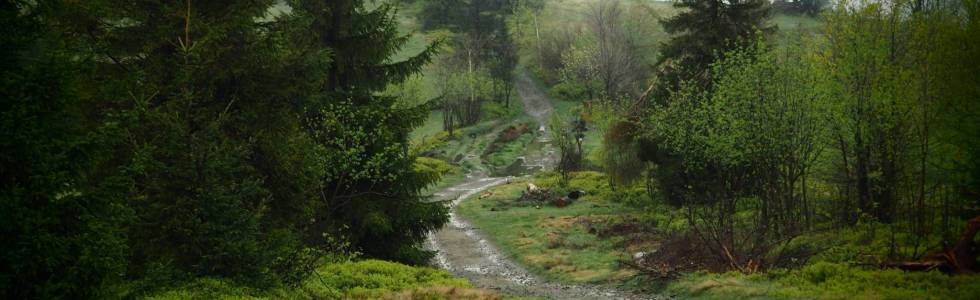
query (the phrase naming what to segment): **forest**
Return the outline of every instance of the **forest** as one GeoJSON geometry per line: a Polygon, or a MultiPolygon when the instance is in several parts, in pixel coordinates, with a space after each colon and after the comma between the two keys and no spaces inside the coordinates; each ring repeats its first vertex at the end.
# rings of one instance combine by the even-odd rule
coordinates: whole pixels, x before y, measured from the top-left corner
{"type": "Polygon", "coordinates": [[[1,299],[980,299],[980,147],[980,0],[961,0],[0,0],[0,287],[1,299]]]}

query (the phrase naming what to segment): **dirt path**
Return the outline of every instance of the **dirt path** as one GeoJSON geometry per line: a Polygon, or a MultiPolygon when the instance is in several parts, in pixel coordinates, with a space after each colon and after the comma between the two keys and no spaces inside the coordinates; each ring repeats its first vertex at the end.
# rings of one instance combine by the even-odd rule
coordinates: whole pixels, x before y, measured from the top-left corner
{"type": "Polygon", "coordinates": [[[528,151],[522,159],[524,159],[523,166],[527,169],[548,170],[553,169],[557,162],[556,151],[550,141],[549,124],[553,108],[547,96],[538,86],[525,70],[522,69],[518,74],[516,81],[516,88],[524,106],[527,114],[533,117],[538,124],[538,135],[534,141],[528,146],[528,151]]]}
{"type": "MultiPolygon", "coordinates": [[[[438,192],[434,194],[437,200],[451,200],[450,223],[443,228],[430,234],[426,244],[427,248],[438,251],[433,263],[457,276],[467,278],[477,287],[496,290],[509,295],[520,296],[542,297],[550,299],[644,299],[642,297],[604,288],[587,285],[569,285],[545,281],[532,274],[499,251],[478,229],[474,228],[457,214],[456,207],[461,201],[491,187],[508,182],[512,177],[487,177],[480,167],[475,169],[479,170],[468,175],[465,182],[438,192]]],[[[526,110],[539,124],[538,138],[525,158],[525,165],[545,169],[554,167],[554,151],[549,143],[547,129],[548,119],[553,109],[545,94],[541,91],[525,72],[520,72],[517,81],[517,88],[526,110]]]]}

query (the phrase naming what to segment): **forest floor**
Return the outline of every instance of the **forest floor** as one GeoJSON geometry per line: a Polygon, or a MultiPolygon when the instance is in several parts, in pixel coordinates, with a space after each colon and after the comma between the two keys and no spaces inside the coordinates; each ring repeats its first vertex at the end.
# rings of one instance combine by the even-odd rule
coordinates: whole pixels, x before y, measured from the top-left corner
{"type": "MultiPolygon", "coordinates": [[[[427,247],[438,252],[434,264],[470,281],[476,287],[494,290],[510,295],[522,297],[539,297],[551,299],[641,299],[650,298],[609,288],[583,284],[567,284],[550,281],[535,275],[503,253],[477,228],[458,215],[456,208],[461,202],[494,186],[509,183],[518,178],[513,176],[491,177],[489,169],[481,164],[479,157],[483,150],[474,148],[463,157],[474,165],[461,183],[434,193],[436,200],[452,201],[449,225],[432,233],[427,242],[427,247]]],[[[525,156],[518,158],[529,173],[552,168],[555,163],[555,151],[550,142],[547,123],[553,110],[550,100],[525,71],[520,71],[516,80],[518,93],[523,103],[526,113],[538,123],[536,137],[528,146],[525,156]]],[[[505,126],[499,125],[482,138],[492,140],[505,126]]]]}

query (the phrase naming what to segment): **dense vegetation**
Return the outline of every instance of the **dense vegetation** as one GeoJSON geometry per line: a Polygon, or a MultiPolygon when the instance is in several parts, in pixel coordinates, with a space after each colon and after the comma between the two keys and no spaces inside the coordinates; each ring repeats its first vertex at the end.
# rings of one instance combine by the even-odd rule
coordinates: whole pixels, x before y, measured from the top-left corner
{"type": "Polygon", "coordinates": [[[0,299],[101,298],[498,298],[442,271],[416,266],[428,263],[435,254],[420,246],[429,233],[447,223],[449,207],[427,193],[471,177],[535,173],[524,165],[531,155],[548,156],[554,145],[554,170],[511,180],[464,203],[458,209],[509,255],[549,280],[617,285],[641,292],[664,292],[688,297],[861,298],[977,298],[980,288],[977,237],[963,233],[980,210],[980,0],[845,1],[683,0],[669,3],[643,0],[238,0],[132,1],[0,0],[0,240],[0,299]],[[520,113],[518,82],[547,90],[555,111],[549,123],[520,113]],[[559,195],[581,191],[585,196],[563,208],[518,201],[530,182],[559,195]]]}
{"type": "MultiPolygon", "coordinates": [[[[670,290],[688,295],[725,298],[736,296],[812,297],[832,286],[841,288],[822,296],[970,298],[975,292],[976,279],[907,273],[876,268],[936,269],[948,273],[976,272],[976,251],[964,257],[954,247],[977,242],[974,236],[961,236],[980,207],[977,179],[978,71],[978,2],[911,1],[825,4],[815,1],[770,6],[764,1],[680,1],[672,7],[641,1],[569,1],[530,5],[512,17],[524,30],[513,29],[527,66],[550,90],[558,107],[576,107],[552,128],[570,130],[583,120],[600,136],[585,135],[585,154],[578,145],[561,147],[561,160],[570,155],[583,162],[559,169],[569,179],[602,170],[611,187],[564,183],[550,186],[546,179],[536,178],[530,182],[563,190],[582,189],[634,207],[630,210],[594,210],[619,216],[610,227],[639,229],[652,235],[623,245],[628,252],[658,254],[655,258],[637,259],[624,253],[615,254],[648,279],[677,279],[670,290]],[[605,83],[602,70],[612,63],[623,74],[611,85],[605,83]],[[915,281],[921,275],[924,285],[907,289],[880,280],[915,281]],[[639,60],[653,66],[629,71],[639,60]],[[811,279],[810,273],[843,273],[811,279]],[[737,272],[705,275],[690,271],[737,272]],[[718,286],[719,293],[700,293],[718,286]],[[863,282],[854,286],[841,286],[850,281],[863,282]],[[636,248],[648,240],[655,244],[636,248]],[[782,290],[767,294],[768,287],[782,290]]],[[[520,260],[558,278],[589,282],[597,280],[576,278],[574,270],[603,272],[613,266],[594,263],[610,259],[603,252],[609,247],[602,234],[581,241],[591,219],[577,211],[499,211],[511,205],[515,187],[510,185],[489,191],[510,195],[478,200],[463,210],[481,227],[489,227],[502,246],[520,260]],[[485,213],[501,219],[522,215],[545,216],[528,224],[549,228],[540,235],[482,217],[485,213]],[[544,248],[554,234],[580,239],[570,245],[544,248]],[[578,220],[568,228],[550,229],[547,217],[578,220]],[[535,256],[532,250],[543,252],[547,259],[535,256]]],[[[632,229],[622,235],[628,239],[639,233],[632,229]]]]}
{"type": "Polygon", "coordinates": [[[765,268],[780,264],[768,250],[807,231],[845,227],[868,222],[885,225],[893,235],[883,260],[917,259],[930,249],[940,249],[956,243],[965,221],[977,215],[976,136],[964,133],[978,123],[974,113],[977,94],[976,64],[955,63],[970,61],[978,54],[976,4],[967,0],[961,6],[937,4],[927,9],[914,9],[911,3],[851,5],[826,13],[824,29],[801,40],[787,39],[778,45],[749,41],[719,57],[708,71],[711,85],[686,80],[661,104],[653,106],[640,126],[643,157],[654,163],[662,199],[673,205],[686,207],[691,226],[706,242],[706,246],[736,268],[765,268]]]}
{"type": "Polygon", "coordinates": [[[122,282],[140,281],[130,292],[137,293],[198,276],[222,276],[255,287],[300,283],[324,259],[351,250],[367,256],[420,264],[432,255],[418,247],[426,232],[446,222],[445,206],[422,201],[421,189],[436,180],[438,174],[416,171],[406,136],[427,117],[428,106],[402,106],[397,99],[379,92],[415,73],[435,55],[436,43],[400,61],[389,61],[408,39],[399,33],[392,4],[366,6],[363,1],[210,1],[15,1],[0,2],[3,76],[0,82],[2,151],[2,233],[0,292],[2,298],[75,298],[108,297],[122,282]]]}
{"type": "MultiPolygon", "coordinates": [[[[540,40],[524,40],[533,51],[568,53],[555,63],[534,54],[528,56],[558,96],[584,102],[580,116],[605,132],[602,150],[608,158],[599,162],[617,184],[628,186],[637,180],[648,184],[649,204],[665,203],[684,211],[692,232],[728,266],[767,268],[776,264],[769,251],[781,242],[804,233],[870,222],[884,225],[896,235],[884,260],[920,258],[926,251],[955,243],[965,221],[978,214],[976,139],[977,65],[970,62],[977,56],[977,2],[953,2],[842,3],[822,14],[822,27],[790,33],[776,32],[769,22],[770,6],[760,1],[684,1],[676,3],[677,12],[660,18],[663,30],[670,35],[659,42],[630,38],[638,25],[620,17],[619,2],[584,2],[582,37],[568,40],[565,23],[559,22],[540,40]],[[656,67],[617,85],[641,87],[650,82],[648,89],[623,89],[618,94],[603,88],[601,71],[609,55],[644,57],[645,48],[636,45],[657,46],[656,67]],[[584,63],[597,86],[568,75],[584,63]],[[579,58],[578,48],[599,47],[579,58]],[[566,93],[570,91],[596,88],[595,92],[566,93]]],[[[660,14],[648,4],[629,2],[632,10],[660,14]]]]}

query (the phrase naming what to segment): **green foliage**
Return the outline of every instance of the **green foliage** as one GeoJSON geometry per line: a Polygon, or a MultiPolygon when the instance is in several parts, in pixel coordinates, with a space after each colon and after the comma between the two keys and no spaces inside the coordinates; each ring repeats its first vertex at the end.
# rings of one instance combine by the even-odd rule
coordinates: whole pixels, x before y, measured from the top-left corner
{"type": "Polygon", "coordinates": [[[141,293],[198,276],[224,278],[255,288],[296,283],[310,273],[317,259],[334,256],[352,246],[366,255],[422,263],[430,254],[418,247],[427,232],[446,221],[446,207],[422,201],[421,190],[438,179],[446,164],[429,164],[416,170],[416,153],[409,152],[408,134],[429,112],[412,86],[386,94],[383,89],[402,83],[432,59],[437,45],[428,45],[417,54],[390,61],[410,39],[398,32],[393,5],[366,6],[363,1],[290,1],[286,7],[277,1],[185,1],[166,3],[107,0],[101,1],[8,1],[0,6],[0,24],[17,32],[2,37],[2,143],[2,192],[4,249],[0,261],[0,298],[90,298],[122,279],[146,279],[131,287],[141,293]]]}
{"type": "MultiPolygon", "coordinates": [[[[682,83],[682,89],[674,93],[669,104],[654,109],[642,132],[652,134],[646,139],[660,141],[653,161],[661,164],[658,174],[664,181],[667,194],[675,204],[683,201],[676,198],[692,192],[703,191],[707,193],[719,183],[702,176],[709,170],[731,172],[724,176],[751,176],[739,186],[730,188],[734,194],[752,194],[757,187],[753,184],[779,184],[775,180],[799,177],[795,173],[772,179],[762,175],[783,165],[792,165],[794,169],[803,170],[813,159],[815,148],[819,146],[822,129],[820,103],[812,100],[819,98],[811,84],[814,80],[808,66],[800,63],[799,52],[784,48],[776,51],[769,50],[761,42],[757,47],[726,53],[727,58],[713,65],[714,93],[700,92],[693,82],[682,83]],[[676,185],[676,172],[682,172],[687,178],[686,187],[676,185]]],[[[696,194],[693,198],[703,198],[705,194],[696,194]]]]}
{"type": "Polygon", "coordinates": [[[440,178],[444,175],[451,174],[458,172],[457,168],[442,160],[428,157],[417,157],[414,164],[415,172],[429,176],[440,178]]]}
{"type": "MultiPolygon", "coordinates": [[[[517,61],[517,54],[504,20],[512,9],[509,1],[478,1],[474,0],[456,1],[434,0],[424,2],[421,14],[423,21],[423,28],[430,30],[446,30],[450,33],[447,39],[452,48],[442,56],[438,65],[441,69],[442,76],[441,80],[444,117],[444,129],[452,133],[455,128],[474,125],[485,117],[481,111],[488,99],[509,108],[512,89],[512,74],[517,61]]],[[[488,117],[497,117],[494,111],[488,117]]]]}
{"type": "MultiPolygon", "coordinates": [[[[841,177],[837,187],[845,193],[842,207],[837,207],[837,217],[854,223],[865,213],[883,222],[910,221],[910,228],[922,236],[927,235],[925,211],[951,205],[966,209],[959,219],[976,216],[976,192],[960,193],[963,198],[942,192],[927,193],[927,186],[960,187],[976,191],[964,182],[974,158],[947,159],[955,153],[972,152],[976,134],[964,139],[957,138],[963,130],[972,130],[977,122],[975,100],[979,94],[975,84],[977,67],[973,64],[962,64],[978,56],[977,43],[965,36],[975,36],[980,29],[977,18],[978,4],[974,1],[922,10],[916,8],[919,4],[911,1],[850,7],[826,14],[825,34],[815,38],[812,57],[820,78],[820,88],[830,94],[832,132],[837,138],[834,144],[839,167],[835,170],[841,177]]],[[[947,214],[943,226],[951,226],[947,214]]]]}
{"type": "Polygon", "coordinates": [[[560,82],[552,89],[552,93],[556,93],[559,99],[591,100],[599,94],[603,86],[599,78],[599,71],[595,62],[598,51],[594,45],[580,46],[582,47],[573,46],[562,54],[563,68],[559,71],[560,77],[560,82]]]}
{"type": "Polygon", "coordinates": [[[593,171],[581,171],[568,173],[568,181],[563,184],[560,174],[552,172],[539,173],[534,176],[534,183],[542,187],[556,190],[560,194],[566,194],[574,190],[581,190],[586,192],[584,199],[596,202],[604,202],[613,200],[617,200],[616,193],[611,187],[606,174],[593,171]]]}
{"type": "Polygon", "coordinates": [[[523,111],[521,106],[516,105],[512,105],[508,106],[505,104],[498,102],[484,102],[482,105],[482,113],[485,119],[492,120],[507,120],[512,119],[520,115],[523,111]]]}
{"type": "Polygon", "coordinates": [[[558,185],[559,175],[554,173],[540,173],[528,179],[517,179],[509,183],[488,189],[484,196],[467,199],[458,206],[458,212],[475,226],[479,227],[501,250],[525,265],[532,271],[546,277],[564,282],[583,283],[616,283],[632,276],[633,271],[619,269],[618,261],[629,255],[611,239],[601,239],[588,231],[583,223],[594,217],[626,214],[630,212],[629,208],[620,204],[608,202],[603,196],[608,189],[601,174],[593,172],[576,172],[571,175],[570,187],[579,187],[586,191],[586,196],[563,208],[548,206],[537,207],[515,203],[530,182],[543,187],[560,190],[558,185]]]}
{"type": "Polygon", "coordinates": [[[832,263],[816,263],[797,270],[774,270],[767,274],[747,275],[736,273],[711,274],[697,273],[686,276],[677,282],[669,285],[667,291],[687,297],[709,299],[754,298],[777,299],[850,299],[854,298],[871,299],[972,299],[980,294],[980,282],[966,276],[950,276],[935,272],[908,272],[891,269],[887,270],[871,269],[832,263]]]}
{"type": "Polygon", "coordinates": [[[552,141],[558,148],[559,160],[556,168],[562,176],[563,182],[567,181],[569,172],[580,170],[583,155],[582,152],[582,137],[575,133],[570,123],[563,119],[560,114],[553,114],[549,124],[549,132],[552,137],[552,141]]]}
{"type": "Polygon", "coordinates": [[[0,25],[9,32],[0,37],[0,122],[0,248],[0,298],[23,299],[93,298],[97,296],[101,288],[120,279],[126,270],[126,261],[129,251],[124,225],[132,222],[132,211],[124,205],[133,194],[133,181],[115,168],[114,147],[122,143],[122,132],[132,119],[127,114],[90,118],[91,108],[99,99],[92,97],[84,79],[94,69],[62,50],[65,36],[43,23],[45,11],[27,1],[8,1],[0,5],[0,25]]]}
{"type": "MultiPolygon", "coordinates": [[[[319,165],[324,172],[324,188],[320,195],[332,195],[325,200],[329,209],[318,211],[308,239],[315,241],[321,233],[347,227],[351,242],[366,255],[420,264],[428,260],[432,255],[419,247],[427,232],[442,225],[447,219],[446,208],[442,204],[422,202],[421,190],[439,178],[415,172],[415,159],[409,152],[408,136],[412,129],[422,124],[430,111],[426,105],[406,107],[399,105],[397,98],[380,93],[387,87],[402,82],[418,72],[434,55],[439,43],[433,44],[413,57],[393,62],[388,59],[397,53],[411,37],[399,33],[393,4],[381,4],[373,10],[366,10],[362,1],[345,1],[303,2],[294,7],[295,21],[308,26],[305,31],[294,36],[296,43],[312,49],[329,49],[333,63],[320,74],[321,69],[313,69],[313,74],[324,75],[325,81],[319,87],[324,93],[307,95],[311,105],[306,111],[305,125],[321,150],[319,165]]],[[[326,53],[310,51],[318,56],[326,53]]]]}
{"type": "MultiPolygon", "coordinates": [[[[224,279],[216,278],[203,278],[163,291],[157,292],[145,297],[145,299],[322,299],[375,299],[395,296],[402,291],[409,291],[435,287],[446,287],[467,288],[471,285],[465,280],[455,278],[448,272],[427,267],[413,267],[391,262],[375,260],[363,260],[326,264],[318,268],[316,272],[305,279],[300,286],[291,288],[285,287],[269,290],[259,290],[239,285],[224,279]]],[[[438,295],[434,295],[437,300],[442,298],[438,295]]]]}
{"type": "Polygon", "coordinates": [[[665,32],[673,35],[670,41],[663,44],[659,60],[657,100],[662,103],[668,100],[669,91],[677,89],[683,81],[694,81],[700,89],[710,88],[711,79],[707,72],[710,65],[718,55],[736,47],[741,43],[754,41],[757,34],[772,31],[767,22],[770,13],[769,2],[760,0],[743,0],[731,2],[718,0],[685,0],[675,3],[675,7],[683,12],[662,21],[665,32]]]}
{"type": "Polygon", "coordinates": [[[473,70],[472,67],[468,70],[463,70],[450,74],[446,79],[445,84],[446,88],[443,92],[443,112],[449,115],[443,117],[454,118],[444,126],[447,130],[453,126],[457,126],[464,127],[473,125],[480,121],[483,111],[483,103],[492,98],[493,94],[493,80],[486,69],[481,69],[473,70]]]}
{"type": "Polygon", "coordinates": [[[496,145],[493,151],[485,155],[486,162],[495,167],[505,167],[513,163],[520,156],[524,154],[527,146],[534,138],[534,136],[530,131],[519,136],[517,139],[496,145]]]}
{"type": "MultiPolygon", "coordinates": [[[[425,140],[432,139],[438,135],[444,135],[448,136],[448,133],[443,132],[442,123],[443,116],[441,111],[431,111],[424,124],[412,131],[411,138],[415,144],[422,145],[433,144],[431,143],[425,142],[425,140]]],[[[423,146],[423,148],[428,148],[427,146],[423,146]]],[[[432,150],[430,148],[425,150],[432,150]]]]}
{"type": "Polygon", "coordinates": [[[441,286],[470,287],[468,283],[463,279],[456,278],[444,270],[440,270],[427,267],[412,267],[390,262],[374,260],[366,260],[325,266],[318,276],[317,280],[322,279],[324,286],[336,288],[344,298],[376,298],[390,292],[436,285],[441,286]]]}

